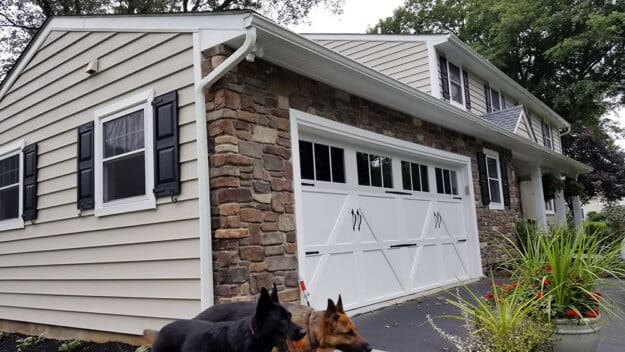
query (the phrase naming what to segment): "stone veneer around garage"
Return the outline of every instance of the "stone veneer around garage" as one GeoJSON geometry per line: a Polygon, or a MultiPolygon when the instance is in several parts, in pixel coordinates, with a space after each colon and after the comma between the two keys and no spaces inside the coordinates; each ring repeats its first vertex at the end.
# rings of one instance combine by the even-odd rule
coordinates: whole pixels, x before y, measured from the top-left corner
{"type": "MultiPolygon", "coordinates": [[[[299,300],[294,209],[293,176],[289,119],[289,107],[385,135],[471,157],[483,267],[500,262],[505,255],[500,246],[506,244],[499,233],[511,235],[515,232],[515,220],[520,212],[518,186],[513,168],[508,166],[511,206],[503,210],[490,210],[482,205],[476,159],[477,153],[485,147],[499,152],[501,157],[510,160],[510,151],[365,100],[269,63],[257,59],[255,63],[242,62],[210,89],[206,96],[206,104],[209,133],[211,208],[213,235],[214,281],[216,303],[238,300],[252,300],[261,287],[277,283],[283,301],[299,300]]],[[[226,59],[233,51],[223,45],[204,51],[203,74],[205,75],[226,59]]]]}

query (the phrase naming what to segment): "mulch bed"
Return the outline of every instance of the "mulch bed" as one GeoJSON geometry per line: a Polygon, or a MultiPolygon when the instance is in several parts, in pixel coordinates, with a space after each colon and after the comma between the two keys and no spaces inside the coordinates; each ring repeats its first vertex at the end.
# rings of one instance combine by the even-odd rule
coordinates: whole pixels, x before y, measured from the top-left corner
{"type": "MultiPolygon", "coordinates": [[[[105,343],[100,343],[84,342],[77,348],[71,352],[134,352],[138,347],[126,344],[113,342],[105,343]]],[[[22,352],[57,352],[60,345],[64,343],[64,341],[49,339],[44,339],[41,343],[35,346],[30,346],[22,350],[22,352]]],[[[17,334],[10,334],[3,337],[0,341],[0,352],[17,352],[16,340],[26,337],[25,335],[17,334]]]]}

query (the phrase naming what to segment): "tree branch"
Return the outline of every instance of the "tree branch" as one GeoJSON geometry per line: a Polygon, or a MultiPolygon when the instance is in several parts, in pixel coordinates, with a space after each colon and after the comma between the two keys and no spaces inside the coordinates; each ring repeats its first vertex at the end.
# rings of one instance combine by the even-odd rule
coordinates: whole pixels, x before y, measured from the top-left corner
{"type": "Polygon", "coordinates": [[[0,13],[0,17],[1,16],[10,24],[0,24],[0,27],[13,27],[29,31],[33,31],[38,29],[38,27],[33,27],[17,23],[11,19],[5,14],[4,13],[0,13]]]}

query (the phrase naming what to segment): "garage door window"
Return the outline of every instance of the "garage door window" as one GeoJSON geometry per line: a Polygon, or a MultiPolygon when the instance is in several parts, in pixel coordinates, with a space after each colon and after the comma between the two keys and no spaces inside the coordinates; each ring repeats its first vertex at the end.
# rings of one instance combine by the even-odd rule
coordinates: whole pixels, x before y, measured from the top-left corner
{"type": "Polygon", "coordinates": [[[358,184],[362,186],[382,187],[387,188],[393,188],[392,166],[392,161],[391,157],[370,154],[361,152],[357,152],[357,162],[358,184]]]}
{"type": "Polygon", "coordinates": [[[341,183],[345,183],[345,174],[344,149],[323,144],[306,141],[299,141],[300,165],[301,179],[341,183]]]}
{"type": "Polygon", "coordinates": [[[428,170],[426,165],[422,165],[405,161],[401,161],[402,175],[403,190],[409,190],[425,192],[429,192],[428,170]]]}
{"type": "Polygon", "coordinates": [[[457,175],[456,171],[451,170],[442,168],[437,168],[435,169],[437,188],[437,193],[442,194],[454,195],[458,195],[458,186],[457,175]]]}

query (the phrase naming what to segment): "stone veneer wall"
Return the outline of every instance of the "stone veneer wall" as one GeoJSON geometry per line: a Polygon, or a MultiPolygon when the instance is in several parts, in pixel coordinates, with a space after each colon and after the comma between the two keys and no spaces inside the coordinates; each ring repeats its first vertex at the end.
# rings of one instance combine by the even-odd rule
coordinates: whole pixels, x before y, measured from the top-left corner
{"type": "MultiPolygon", "coordinates": [[[[289,107],[389,136],[471,157],[483,267],[500,262],[505,255],[500,246],[506,244],[499,233],[511,235],[515,232],[515,220],[520,212],[518,185],[513,168],[508,169],[512,205],[505,210],[490,210],[481,204],[479,181],[476,160],[477,152],[485,147],[499,151],[501,157],[511,160],[510,151],[418,119],[357,97],[258,59],[253,63],[243,62],[221,80],[206,94],[206,105],[209,127],[210,177],[215,281],[215,295],[217,303],[235,300],[251,300],[261,287],[276,283],[281,293],[281,299],[287,301],[298,300],[296,244],[291,146],[289,127],[289,107]]],[[[222,62],[232,51],[223,45],[204,51],[203,75],[222,62]]]]}

